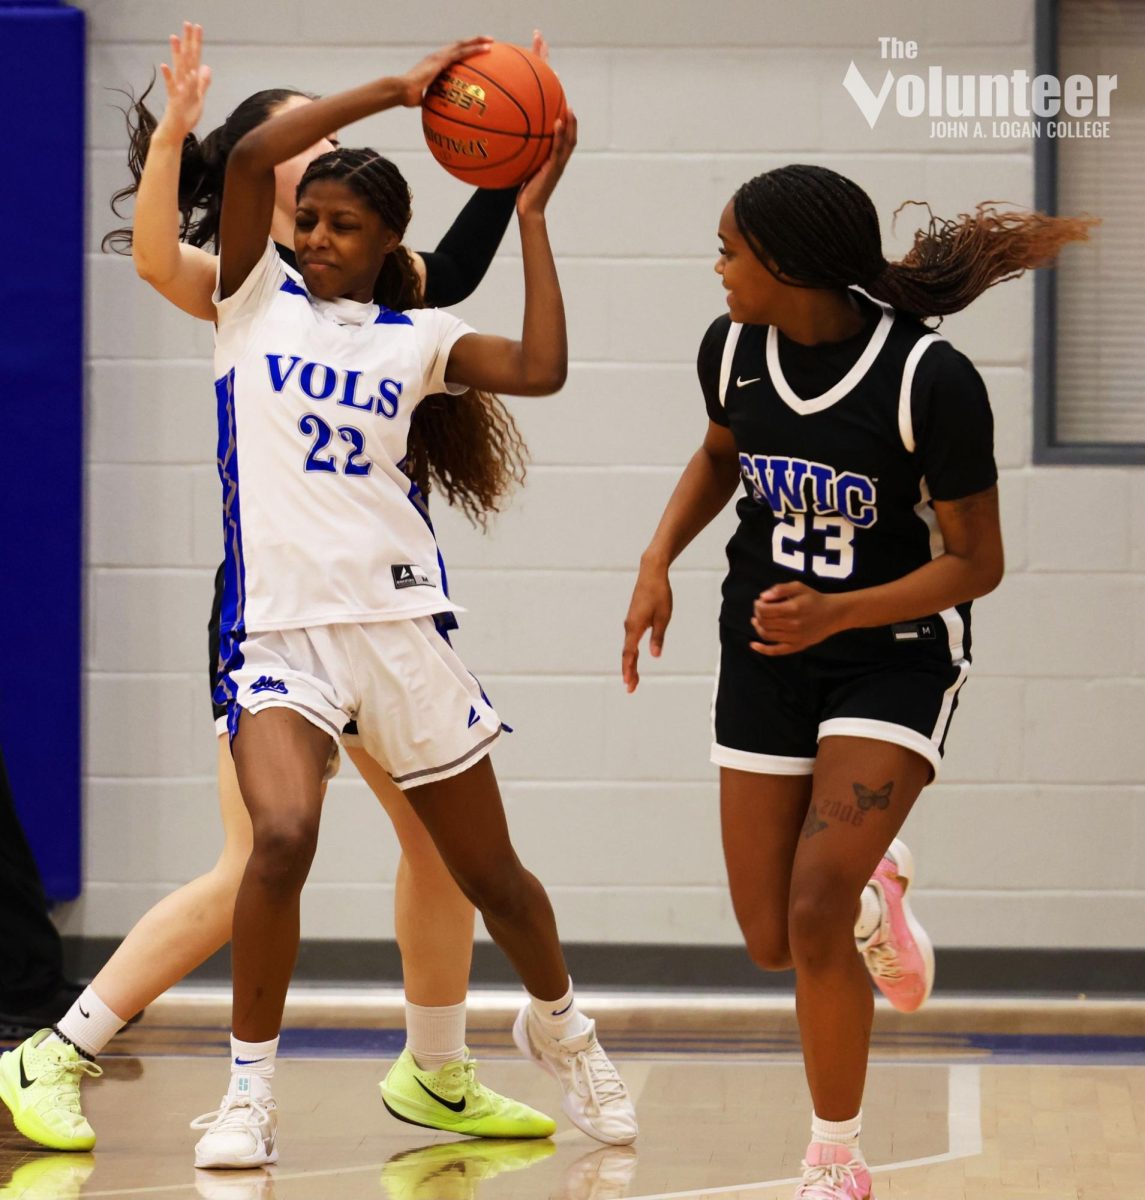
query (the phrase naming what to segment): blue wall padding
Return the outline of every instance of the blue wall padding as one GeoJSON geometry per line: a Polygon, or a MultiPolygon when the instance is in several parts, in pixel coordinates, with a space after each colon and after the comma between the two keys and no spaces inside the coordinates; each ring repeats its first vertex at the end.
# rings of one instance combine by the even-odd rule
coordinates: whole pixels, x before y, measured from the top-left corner
{"type": "Polygon", "coordinates": [[[3,243],[0,282],[0,647],[0,735],[17,806],[52,899],[73,899],[81,887],[83,461],[85,16],[82,12],[58,3],[0,2],[0,227],[3,243]]]}

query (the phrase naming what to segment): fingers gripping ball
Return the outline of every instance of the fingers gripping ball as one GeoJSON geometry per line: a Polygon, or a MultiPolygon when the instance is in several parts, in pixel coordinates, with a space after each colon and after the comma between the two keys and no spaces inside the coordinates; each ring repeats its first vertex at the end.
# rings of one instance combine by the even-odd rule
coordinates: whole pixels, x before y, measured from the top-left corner
{"type": "Polygon", "coordinates": [[[548,64],[529,51],[506,43],[494,43],[489,52],[457,61],[444,70],[427,89],[422,105],[423,131],[431,153],[446,170],[466,183],[485,188],[506,188],[523,182],[541,166],[551,151],[555,122],[566,115],[567,107],[561,83],[548,64]]]}

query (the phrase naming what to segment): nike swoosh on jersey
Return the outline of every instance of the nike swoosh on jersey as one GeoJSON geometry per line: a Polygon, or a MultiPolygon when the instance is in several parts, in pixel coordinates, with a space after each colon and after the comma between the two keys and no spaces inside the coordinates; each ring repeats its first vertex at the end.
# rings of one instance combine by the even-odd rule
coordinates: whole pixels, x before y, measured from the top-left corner
{"type": "Polygon", "coordinates": [[[466,1098],[463,1096],[458,1102],[453,1102],[445,1099],[430,1089],[419,1079],[415,1082],[431,1097],[447,1108],[456,1113],[461,1113],[466,1108],[466,1098]]]}
{"type": "Polygon", "coordinates": [[[19,1064],[20,1084],[22,1089],[30,1088],[36,1081],[36,1079],[31,1079],[27,1076],[24,1065],[24,1052],[22,1048],[19,1060],[19,1064]]]}
{"type": "Polygon", "coordinates": [[[760,381],[762,377],[756,377],[751,379],[745,380],[738,376],[736,381],[737,387],[742,388],[756,382],[760,381]]]}

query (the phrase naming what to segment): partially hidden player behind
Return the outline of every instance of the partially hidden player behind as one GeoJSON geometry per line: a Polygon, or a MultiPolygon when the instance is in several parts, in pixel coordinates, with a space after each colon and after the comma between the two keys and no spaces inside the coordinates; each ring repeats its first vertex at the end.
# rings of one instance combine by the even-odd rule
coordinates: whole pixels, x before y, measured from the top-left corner
{"type": "MultiPolygon", "coordinates": [[[[351,723],[342,744],[394,823],[401,847],[393,907],[406,996],[407,1045],[381,1085],[384,1104],[404,1120],[471,1136],[546,1137],[556,1129],[550,1117],[483,1087],[465,1047],[467,993],[475,909],[457,886],[407,799],[363,747],[351,723]]],[[[79,1087],[121,1025],[229,942],[235,899],[251,846],[252,826],[242,800],[227,737],[225,703],[215,702],[218,784],[225,843],[214,868],[164,898],[140,919],[86,990],[81,989],[53,1035],[36,1031],[5,1065],[14,1082],[5,1095],[20,1131],[41,1145],[60,1150],[88,1150],[96,1136],[82,1111],[79,1087]],[[19,1065],[26,1058],[32,1083],[21,1089],[19,1065]]],[[[157,122],[141,96],[130,112],[132,184],[116,196],[135,199],[133,227],[109,234],[104,245],[131,250],[137,271],[170,302],[196,318],[215,321],[216,240],[227,158],[242,135],[282,109],[313,102],[312,96],[287,89],[262,90],[241,102],[222,125],[199,140],[194,136],[212,74],[201,62],[202,28],[186,22],[181,35],[171,37],[172,66],[162,66],[168,104],[157,122]]],[[[480,525],[524,472],[524,446],[511,415],[496,397],[473,392],[459,397],[431,396],[415,410],[405,470],[424,515],[431,482],[480,525]]],[[[378,289],[379,298],[397,308],[411,307],[418,289],[431,307],[460,302],[481,282],[513,213],[518,190],[476,191],[434,252],[410,253],[408,271],[396,270],[397,255],[378,289]]],[[[292,244],[297,182],[312,159],[334,146],[326,137],[278,168],[272,235],[283,261],[296,267],[292,244]]],[[[223,565],[219,565],[209,628],[209,687],[217,682],[223,565]]],[[[547,58],[547,46],[537,33],[533,50],[547,58]]],[[[442,614],[443,627],[457,623],[451,614],[442,614]]]]}
{"type": "Polygon", "coordinates": [[[720,216],[717,272],[727,293],[728,314],[715,319],[702,340],[697,365],[708,416],[707,434],[677,484],[641,563],[625,626],[622,672],[629,692],[638,686],[638,643],[650,628],[652,655],[660,655],[672,610],[669,565],[741,488],[719,623],[721,651],[713,708],[712,761],[719,766],[723,842],[734,908],[751,958],[765,970],[795,969],[797,1012],[814,1115],[799,1197],[808,1200],[869,1200],[872,1182],[858,1143],[873,1001],[856,940],[882,990],[897,1008],[917,1008],[934,977],[929,945],[903,898],[913,871],[909,853],[896,835],[923,787],[938,773],[950,721],[970,666],[970,602],[997,587],[1003,573],[991,412],[983,383],[971,363],[921,319],[959,311],[991,285],[1052,261],[1064,243],[1084,238],[1091,222],[980,207],[975,214],[929,224],[900,263],[885,261],[874,204],[857,184],[822,166],[791,165],[762,174],[741,186],[720,216]]]}
{"type": "Polygon", "coordinates": [[[277,1160],[277,1114],[271,1083],[285,998],[299,943],[299,900],[316,844],[324,783],[346,722],[355,718],[363,745],[408,797],[446,864],[531,994],[513,1028],[518,1047],[560,1081],[564,1111],[581,1129],[605,1143],[627,1144],[637,1135],[634,1110],[623,1083],[576,1004],[547,894],[514,853],[489,753],[502,731],[501,719],[434,619],[457,608],[444,591],[436,543],[403,470],[413,412],[425,395],[474,389],[525,395],[549,395],[562,387],[568,366],[564,309],[545,221],[545,207],[576,143],[575,117],[557,125],[551,155],[516,199],[526,288],[521,339],[480,335],[442,309],[394,310],[373,302],[378,276],[389,268],[411,216],[409,187],[395,166],[372,150],[338,148],[313,160],[298,183],[294,238],[299,271],[286,267],[270,239],[276,168],[333,130],[398,105],[415,106],[441,68],[490,44],[485,38],[453,44],[407,72],[281,112],[244,136],[229,156],[221,219],[215,363],[226,570],[221,625],[222,686],[239,783],[254,829],[253,847],[236,901],[232,942],[233,1030],[230,1081],[218,1111],[199,1117],[195,1165],[214,1168],[257,1167],[277,1160]]]}

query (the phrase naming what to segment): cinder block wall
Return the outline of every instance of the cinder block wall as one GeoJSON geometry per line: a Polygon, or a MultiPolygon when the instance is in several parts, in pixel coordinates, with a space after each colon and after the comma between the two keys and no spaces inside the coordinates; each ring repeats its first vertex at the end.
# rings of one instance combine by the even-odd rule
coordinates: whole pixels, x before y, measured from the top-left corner
{"type": "MultiPolygon", "coordinates": [[[[617,678],[622,623],[639,553],[706,420],[693,369],[698,338],[724,301],[713,272],[718,214],[737,184],[760,170],[792,160],[820,161],[856,178],[876,200],[889,252],[908,245],[914,214],[890,215],[907,198],[952,215],[987,197],[1033,203],[1033,148],[1027,141],[930,141],[926,125],[885,114],[872,132],[840,84],[850,60],[881,79],[877,35],[918,39],[925,60],[973,73],[1033,66],[1032,2],[830,4],[743,0],[690,4],[491,0],[479,14],[455,0],[411,11],[388,0],[344,0],[332,5],[90,0],[89,490],[87,700],[86,893],[63,917],[66,933],[120,936],[152,902],[211,863],[221,840],[214,789],[215,744],[207,704],[205,623],[220,545],[208,329],[175,312],[135,277],[130,263],[98,252],[112,190],[125,180],[123,131],[111,88],[142,85],[184,15],[203,21],[215,76],[205,129],[256,88],[287,84],[323,91],[405,67],[434,45],[481,30],[524,43],[539,23],[581,122],[580,147],[550,211],[566,298],[573,363],[567,388],[555,399],[511,401],[534,453],[527,488],[484,537],[437,503],[435,518],[457,598],[470,609],[457,644],[516,731],[495,756],[519,850],[550,887],[565,937],[576,941],[735,943],[719,846],[714,769],[707,762],[716,606],[731,509],[683,556],[673,575],[677,609],[662,661],[644,660],[641,690],[629,698],[617,678]]],[[[1141,471],[1031,466],[1032,285],[1026,280],[997,288],[943,329],[980,366],[994,401],[1009,573],[1000,591],[976,607],[974,672],[955,721],[945,781],[927,793],[906,831],[921,864],[920,911],[941,944],[968,947],[1137,947],[1145,917],[1145,476],[1141,471]]],[[[376,804],[349,767],[330,790],[320,848],[305,899],[304,934],[312,938],[391,938],[395,840],[376,804]]],[[[416,191],[412,246],[431,249],[467,195],[426,155],[415,111],[387,112],[343,136],[392,152],[416,191]]],[[[511,229],[497,264],[461,313],[484,331],[518,330],[522,292],[516,230],[511,229]]]]}

